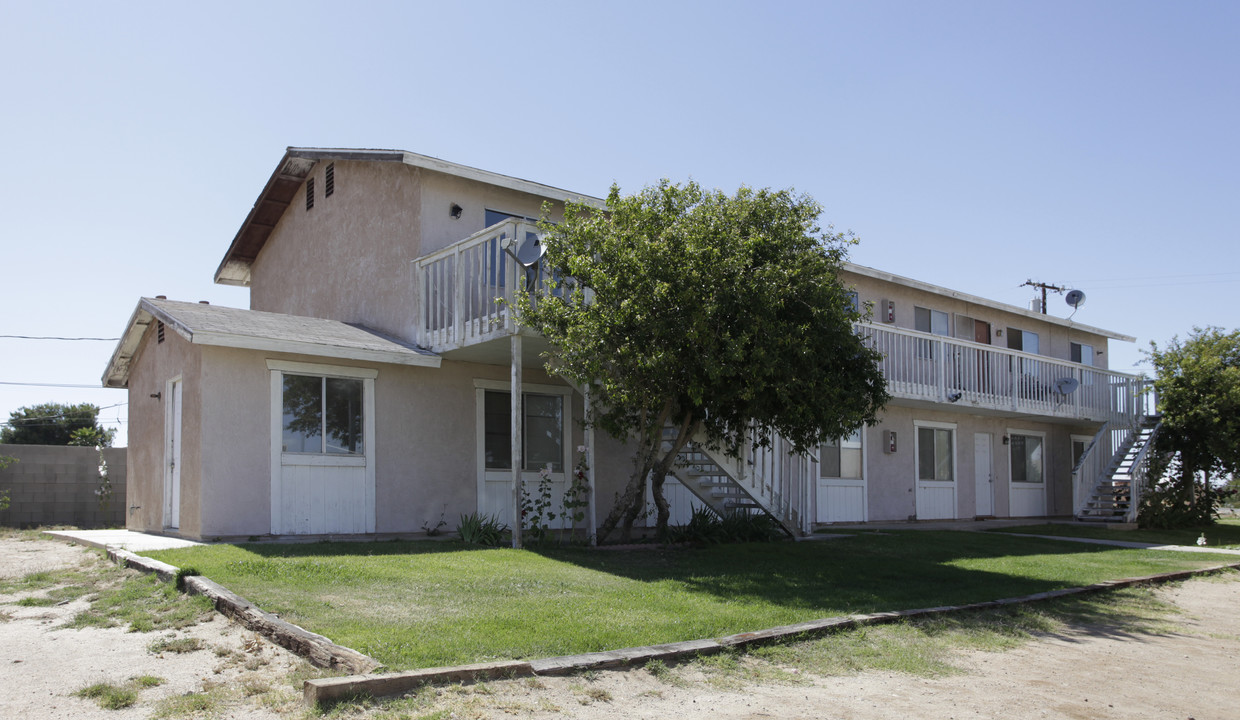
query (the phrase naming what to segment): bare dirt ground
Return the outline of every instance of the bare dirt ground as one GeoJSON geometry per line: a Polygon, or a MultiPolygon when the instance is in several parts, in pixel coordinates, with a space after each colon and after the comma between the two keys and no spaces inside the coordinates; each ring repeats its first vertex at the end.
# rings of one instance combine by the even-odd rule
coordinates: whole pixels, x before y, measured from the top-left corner
{"type": "MultiPolygon", "coordinates": [[[[735,718],[871,718],[1152,719],[1240,720],[1240,574],[1203,579],[1158,589],[1159,598],[1179,609],[1158,630],[1145,632],[1102,625],[1078,627],[1042,636],[1007,652],[959,652],[952,661],[961,673],[931,678],[876,671],[818,678],[786,667],[783,682],[751,681],[738,674],[724,686],[691,662],[657,675],[643,669],[561,678],[523,679],[427,690],[417,702],[342,711],[345,716],[468,718],[668,718],[715,720],[735,718]]],[[[0,612],[11,618],[0,622],[0,718],[91,718],[208,717],[267,718],[304,716],[305,710],[298,705],[294,682],[308,673],[305,663],[219,617],[174,634],[201,638],[204,649],[183,654],[150,652],[150,643],[169,633],[130,633],[118,628],[70,630],[55,627],[86,603],[82,598],[58,607],[18,607],[13,596],[0,596],[0,612]],[[142,691],[134,707],[112,712],[71,693],[95,681],[121,682],[144,673],[164,678],[165,684],[142,691]],[[213,706],[170,711],[168,701],[177,697],[215,697],[213,706]]],[[[96,554],[57,542],[0,539],[0,581],[35,571],[98,561],[96,554]]]]}
{"type": "MultiPolygon", "coordinates": [[[[59,627],[89,606],[87,596],[49,607],[26,607],[13,604],[23,597],[45,595],[43,591],[0,594],[0,719],[106,718],[120,720],[154,717],[158,713],[181,718],[196,710],[213,717],[278,718],[281,712],[300,711],[299,694],[289,681],[307,668],[303,660],[257,637],[218,614],[208,614],[205,621],[184,629],[137,633],[120,627],[71,629],[59,627]],[[95,682],[123,686],[142,675],[161,679],[161,685],[140,690],[136,704],[119,710],[104,710],[95,700],[72,695],[95,682]],[[200,649],[188,652],[153,652],[151,646],[159,641],[198,638],[200,649]]],[[[0,538],[0,582],[37,572],[81,567],[88,572],[108,561],[98,552],[56,541],[0,538]]]]}

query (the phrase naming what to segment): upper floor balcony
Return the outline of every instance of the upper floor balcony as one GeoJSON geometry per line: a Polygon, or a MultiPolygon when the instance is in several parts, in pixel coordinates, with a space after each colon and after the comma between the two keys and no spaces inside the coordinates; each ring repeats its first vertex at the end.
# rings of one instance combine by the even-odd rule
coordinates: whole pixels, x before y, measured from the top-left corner
{"type": "MultiPolygon", "coordinates": [[[[880,364],[895,402],[992,414],[1015,414],[1062,420],[1129,425],[1148,413],[1150,400],[1143,378],[1044,356],[862,321],[855,327],[884,357],[880,364]]],[[[539,232],[534,224],[513,218],[415,261],[417,343],[449,358],[502,362],[507,348],[491,342],[510,336],[517,327],[511,311],[515,289],[545,288],[545,277],[537,268],[526,269],[504,250],[539,232]]]]}

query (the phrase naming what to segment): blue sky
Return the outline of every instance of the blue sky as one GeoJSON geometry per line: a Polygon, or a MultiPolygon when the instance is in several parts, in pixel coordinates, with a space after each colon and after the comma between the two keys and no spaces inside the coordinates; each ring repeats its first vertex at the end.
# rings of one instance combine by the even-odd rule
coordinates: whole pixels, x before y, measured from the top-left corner
{"type": "MultiPolygon", "coordinates": [[[[1136,371],[1141,349],[1204,324],[1240,328],[1238,231],[1240,216],[1240,2],[749,2],[55,3],[0,0],[6,156],[0,183],[0,235],[5,303],[0,335],[117,337],[143,294],[247,307],[246,290],[211,284],[213,272],[286,145],[404,149],[589,194],[604,195],[613,182],[630,191],[665,177],[733,190],[739,185],[792,187],[822,202],[825,222],[858,234],[853,261],[1022,306],[1033,296],[1026,279],[1085,289],[1089,299],[1074,319],[1139,337],[1137,344],[1111,343],[1111,368],[1136,371]]],[[[127,393],[96,387],[114,343],[0,339],[0,420],[20,406],[46,401],[95,402],[124,435],[127,393]],[[61,388],[6,384],[37,383],[96,386],[61,388]]],[[[1050,311],[1065,317],[1071,310],[1052,295],[1050,311]]]]}

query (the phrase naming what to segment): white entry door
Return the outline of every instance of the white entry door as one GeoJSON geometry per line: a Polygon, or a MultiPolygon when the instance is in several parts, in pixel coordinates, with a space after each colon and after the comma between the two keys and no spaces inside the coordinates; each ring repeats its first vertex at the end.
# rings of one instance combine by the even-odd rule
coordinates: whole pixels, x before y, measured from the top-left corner
{"type": "Polygon", "coordinates": [[[167,399],[165,423],[165,434],[166,440],[164,470],[164,492],[163,527],[178,530],[181,488],[182,402],[182,380],[178,378],[168,382],[165,391],[167,399]]]}
{"type": "Polygon", "coordinates": [[[1046,515],[1045,446],[1045,438],[1043,433],[1023,431],[1009,433],[1010,466],[1011,470],[1009,487],[1010,507],[1010,517],[1040,517],[1046,515]]]}
{"type": "Polygon", "coordinates": [[[956,496],[955,425],[949,424],[917,421],[916,426],[916,516],[917,520],[956,519],[957,500],[956,496]]]}
{"type": "Polygon", "coordinates": [[[985,517],[994,515],[992,449],[992,436],[988,433],[974,433],[975,504],[976,516],[985,517]]]}

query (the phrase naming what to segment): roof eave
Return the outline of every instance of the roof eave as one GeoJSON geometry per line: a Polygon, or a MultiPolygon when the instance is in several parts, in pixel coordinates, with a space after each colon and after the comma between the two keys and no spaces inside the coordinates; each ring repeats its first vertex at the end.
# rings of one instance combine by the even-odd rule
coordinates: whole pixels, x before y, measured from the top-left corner
{"type": "Polygon", "coordinates": [[[963,301],[968,303],[1022,316],[1081,331],[1099,335],[1111,339],[1128,342],[1136,342],[1136,337],[1100,328],[1073,322],[1067,319],[1038,312],[943,287],[846,261],[842,266],[845,271],[919,290],[925,291],[963,301]]]}

